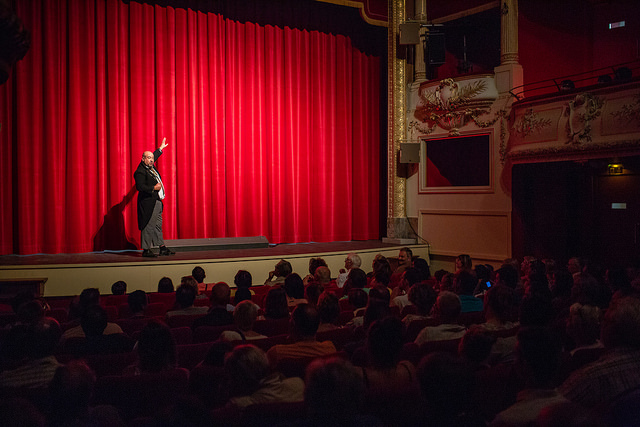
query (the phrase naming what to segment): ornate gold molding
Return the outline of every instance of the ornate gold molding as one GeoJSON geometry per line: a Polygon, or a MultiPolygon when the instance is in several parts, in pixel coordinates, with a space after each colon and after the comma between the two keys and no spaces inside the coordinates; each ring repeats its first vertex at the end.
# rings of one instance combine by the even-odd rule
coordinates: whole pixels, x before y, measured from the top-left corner
{"type": "Polygon", "coordinates": [[[398,155],[400,143],[405,137],[406,125],[406,106],[405,102],[406,96],[406,60],[398,58],[397,51],[397,39],[400,23],[405,21],[405,0],[389,0],[388,54],[388,97],[389,101],[388,122],[388,150],[387,154],[388,164],[387,179],[388,201],[388,218],[406,217],[406,179],[397,175],[398,155]]]}

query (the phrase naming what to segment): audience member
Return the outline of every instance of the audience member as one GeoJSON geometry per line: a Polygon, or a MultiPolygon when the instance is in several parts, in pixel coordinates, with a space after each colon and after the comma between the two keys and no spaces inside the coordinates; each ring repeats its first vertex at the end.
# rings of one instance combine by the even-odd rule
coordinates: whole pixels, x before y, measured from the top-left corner
{"type": "Polygon", "coordinates": [[[412,251],[409,247],[404,247],[399,250],[398,259],[397,258],[398,264],[395,270],[391,274],[388,286],[392,289],[400,285],[404,273],[406,269],[412,267],[413,263],[413,256],[412,251]]]}
{"type": "Polygon", "coordinates": [[[16,325],[10,329],[3,341],[4,345],[1,349],[3,354],[3,368],[0,372],[0,387],[7,388],[43,389],[47,387],[54,376],[56,369],[61,365],[53,355],[61,335],[60,325],[54,319],[46,318],[34,323],[16,325]]]}
{"type": "Polygon", "coordinates": [[[358,371],[348,362],[339,358],[330,358],[326,359],[317,359],[308,366],[306,373],[306,388],[304,394],[304,399],[308,412],[308,426],[368,426],[375,427],[383,425],[378,420],[372,417],[362,415],[365,393],[362,377],[358,371]]]}
{"type": "Polygon", "coordinates": [[[314,277],[314,282],[325,289],[329,288],[331,284],[331,273],[329,268],[325,266],[320,266],[315,270],[314,277]]]}
{"type": "Polygon", "coordinates": [[[416,307],[417,312],[414,314],[407,314],[402,320],[406,327],[414,320],[423,320],[431,317],[431,311],[437,299],[437,294],[431,286],[425,283],[416,283],[409,289],[408,298],[411,303],[416,307]]]}
{"type": "Polygon", "coordinates": [[[402,274],[402,278],[397,286],[393,288],[391,295],[392,304],[396,306],[401,310],[410,303],[408,296],[409,289],[417,283],[422,282],[422,273],[417,269],[409,266],[402,274]]]}
{"type": "Polygon", "coordinates": [[[324,292],[324,287],[314,282],[306,286],[305,292],[305,296],[308,303],[312,305],[317,306],[320,295],[324,292]]]}
{"type": "Polygon", "coordinates": [[[136,290],[128,295],[128,304],[131,314],[131,318],[140,318],[145,317],[145,309],[147,308],[148,302],[147,296],[145,292],[141,290],[136,290]]]}
{"type": "Polygon", "coordinates": [[[286,294],[285,290],[280,286],[275,286],[271,289],[270,289],[266,296],[264,308],[264,318],[275,320],[289,317],[289,312],[286,294]]]}
{"type": "Polygon", "coordinates": [[[336,280],[336,284],[339,288],[343,288],[347,280],[350,270],[356,268],[360,268],[362,263],[360,256],[357,254],[352,252],[347,255],[344,262],[345,269],[340,269],[339,274],[336,280]]]}
{"type": "Polygon", "coordinates": [[[125,295],[127,290],[127,286],[126,282],[122,281],[116,281],[111,287],[111,291],[113,295],[125,295]]]}
{"type": "Polygon", "coordinates": [[[168,277],[164,277],[159,280],[157,292],[160,293],[173,293],[174,291],[174,286],[172,280],[168,277]]]}
{"type": "Polygon", "coordinates": [[[230,288],[225,282],[218,282],[212,287],[210,298],[210,306],[206,315],[194,320],[192,326],[193,330],[200,326],[220,326],[233,324],[233,316],[229,309],[234,307],[230,305],[230,288]]]}
{"type": "Polygon", "coordinates": [[[290,344],[275,345],[268,350],[267,355],[271,367],[275,368],[282,359],[293,358],[307,358],[321,356],[337,352],[334,345],[331,341],[318,342],[315,337],[320,323],[320,318],[316,308],[308,304],[299,304],[292,313],[291,322],[291,337],[296,343],[290,344]]]}
{"type": "Polygon", "coordinates": [[[176,345],[170,330],[167,326],[157,320],[151,320],[142,330],[136,346],[136,350],[138,355],[138,363],[134,366],[128,369],[129,373],[135,375],[139,375],[145,373],[156,373],[171,370],[176,368],[176,345]]]}
{"type": "Polygon", "coordinates": [[[398,391],[417,385],[415,368],[411,362],[398,360],[403,346],[403,324],[399,319],[390,316],[373,322],[369,328],[367,334],[366,345],[369,363],[367,367],[362,368],[363,379],[366,388],[385,392],[398,391]]]}
{"type": "Polygon", "coordinates": [[[200,307],[193,306],[196,298],[197,289],[195,285],[195,280],[192,279],[188,281],[194,283],[185,283],[180,285],[176,291],[176,304],[178,308],[175,310],[168,311],[166,314],[167,318],[174,317],[172,316],[189,315],[194,316],[207,314],[209,307],[204,306],[200,307]]]}
{"type": "Polygon", "coordinates": [[[236,305],[240,302],[246,300],[251,300],[252,296],[250,289],[252,285],[252,277],[249,271],[243,270],[239,270],[236,274],[234,278],[234,283],[236,286],[236,292],[234,298],[234,305],[236,305]]]}
{"type": "Polygon", "coordinates": [[[286,277],[284,283],[284,289],[287,296],[287,303],[289,307],[294,307],[301,303],[305,303],[309,302],[304,298],[304,286],[302,278],[296,273],[292,273],[286,277]]]}
{"type": "Polygon", "coordinates": [[[367,275],[362,269],[358,268],[354,268],[349,271],[347,279],[343,288],[344,298],[348,298],[347,297],[352,289],[363,289],[365,293],[369,293],[369,288],[366,288],[367,284],[367,275]]]}
{"type": "Polygon", "coordinates": [[[272,286],[275,285],[283,285],[286,277],[293,272],[291,264],[287,260],[282,259],[275,265],[274,270],[270,271],[268,277],[263,284],[272,286]]]}
{"type": "Polygon", "coordinates": [[[318,330],[320,332],[339,328],[336,324],[340,314],[340,308],[338,298],[333,293],[323,292],[320,297],[317,305],[317,309],[320,317],[320,324],[318,330]]]}
{"type": "Polygon", "coordinates": [[[473,427],[480,427],[486,425],[483,419],[476,415],[473,410],[472,393],[468,392],[474,388],[474,377],[470,367],[458,358],[450,354],[436,352],[428,355],[422,359],[418,368],[417,375],[424,398],[424,417],[421,425],[428,426],[473,427]]]}
{"type": "Polygon", "coordinates": [[[477,283],[476,279],[473,274],[465,270],[462,270],[456,274],[454,278],[454,286],[455,292],[459,297],[461,305],[461,311],[462,313],[483,311],[483,301],[480,299],[473,296],[474,291],[477,283]]]}
{"type": "Polygon", "coordinates": [[[626,391],[636,388],[640,386],[640,333],[640,300],[633,297],[625,297],[617,300],[607,309],[601,327],[601,339],[607,351],[600,359],[574,372],[560,387],[560,392],[571,401],[588,407],[592,407],[609,402],[626,391]]]}
{"type": "Polygon", "coordinates": [[[307,274],[303,280],[303,284],[306,286],[311,283],[315,282],[315,273],[318,267],[328,267],[327,262],[322,258],[318,257],[316,258],[311,258],[309,261],[309,269],[308,267],[309,274],[307,274]]]}
{"type": "MultiPolygon", "coordinates": [[[[84,316],[84,312],[91,307],[98,306],[100,294],[98,288],[89,288],[84,290],[83,290],[73,311],[80,317],[77,322],[73,322],[72,325],[78,325],[69,328],[62,334],[61,343],[63,343],[71,338],[81,338],[86,336],[82,327],[80,319],[84,316]]],[[[119,334],[123,334],[123,331],[120,326],[115,323],[107,322],[106,326],[101,334],[104,335],[119,334]]],[[[93,315],[97,314],[94,310],[93,315]]]]}
{"type": "Polygon", "coordinates": [[[252,301],[243,301],[237,305],[233,313],[233,321],[236,327],[236,331],[224,331],[219,338],[223,341],[245,341],[265,338],[267,337],[252,330],[258,315],[258,308],[252,301]]]}
{"type": "Polygon", "coordinates": [[[490,360],[492,349],[496,341],[496,336],[480,325],[471,325],[460,341],[458,351],[459,356],[475,371],[490,368],[490,360]]]}
{"type": "Polygon", "coordinates": [[[437,299],[435,307],[435,316],[441,323],[436,326],[427,326],[420,332],[414,342],[419,345],[425,342],[430,341],[452,340],[453,339],[462,338],[466,331],[465,327],[456,323],[457,318],[460,314],[461,306],[459,297],[451,292],[445,291],[440,293],[437,299]]]}
{"type": "Polygon", "coordinates": [[[525,389],[519,392],[516,403],[498,414],[490,426],[529,426],[534,424],[540,413],[546,406],[567,402],[566,398],[555,389],[558,371],[560,365],[561,345],[559,337],[549,329],[538,327],[524,328],[518,333],[517,344],[517,362],[524,373],[526,384],[525,389]]]}
{"type": "Polygon", "coordinates": [[[199,266],[193,268],[191,276],[195,279],[197,288],[198,290],[198,294],[201,294],[208,290],[209,285],[203,282],[206,276],[204,269],[199,266]]]}
{"type": "Polygon", "coordinates": [[[225,358],[224,367],[229,391],[231,396],[228,405],[243,408],[254,404],[274,402],[295,402],[304,400],[304,382],[299,377],[283,378],[280,374],[271,371],[266,354],[260,349],[251,345],[241,345],[234,348],[232,352],[225,358]]]}
{"type": "Polygon", "coordinates": [[[107,334],[106,329],[108,325],[107,313],[100,305],[93,305],[84,310],[81,320],[81,328],[85,337],[68,338],[63,345],[63,350],[67,353],[77,355],[110,354],[123,353],[131,351],[134,343],[132,339],[123,333],[113,333],[107,334]]]}
{"type": "Polygon", "coordinates": [[[454,274],[457,275],[463,271],[470,273],[472,272],[472,260],[470,256],[466,254],[461,254],[456,257],[455,264],[455,270],[454,274]]]}

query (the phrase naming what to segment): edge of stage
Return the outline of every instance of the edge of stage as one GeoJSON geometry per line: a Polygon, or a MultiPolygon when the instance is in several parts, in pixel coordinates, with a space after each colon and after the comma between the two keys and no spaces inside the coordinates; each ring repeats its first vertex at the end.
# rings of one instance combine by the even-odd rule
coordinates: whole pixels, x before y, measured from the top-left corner
{"type": "Polygon", "coordinates": [[[339,269],[344,267],[344,257],[351,252],[357,252],[362,260],[363,269],[369,272],[374,256],[379,253],[389,257],[396,257],[400,248],[406,246],[410,247],[415,255],[429,260],[429,246],[425,244],[407,244],[377,240],[269,245],[264,237],[250,238],[200,239],[167,241],[167,246],[176,249],[176,255],[153,258],[143,258],[140,251],[110,251],[73,254],[0,255],[0,281],[12,280],[44,279],[43,296],[60,296],[77,295],[87,287],[98,287],[102,294],[111,294],[111,286],[115,281],[124,280],[128,285],[128,292],[139,289],[149,292],[156,292],[159,279],[165,276],[170,277],[177,288],[182,276],[190,275],[194,266],[203,266],[207,276],[204,282],[211,283],[223,281],[233,287],[233,278],[238,270],[247,270],[252,274],[254,286],[262,284],[276,263],[283,258],[291,262],[294,271],[304,277],[307,273],[309,259],[313,257],[323,257],[332,271],[332,277],[337,276],[339,269]]]}

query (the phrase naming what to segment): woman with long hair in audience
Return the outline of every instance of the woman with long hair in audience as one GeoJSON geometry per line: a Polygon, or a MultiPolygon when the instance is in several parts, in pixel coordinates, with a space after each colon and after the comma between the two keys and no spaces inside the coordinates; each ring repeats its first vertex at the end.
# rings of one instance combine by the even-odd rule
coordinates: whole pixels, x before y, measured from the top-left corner
{"type": "Polygon", "coordinates": [[[264,318],[273,320],[285,318],[289,317],[289,309],[285,290],[280,286],[276,286],[269,290],[265,299],[264,314],[264,318]]]}

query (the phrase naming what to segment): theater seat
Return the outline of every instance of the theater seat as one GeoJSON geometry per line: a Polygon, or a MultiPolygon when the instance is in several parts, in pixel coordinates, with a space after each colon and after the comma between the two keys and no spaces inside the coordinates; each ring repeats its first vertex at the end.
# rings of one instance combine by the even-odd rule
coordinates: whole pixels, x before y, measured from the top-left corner
{"type": "Polygon", "coordinates": [[[278,319],[274,320],[270,319],[262,320],[257,320],[254,325],[254,331],[269,337],[284,334],[288,334],[289,332],[290,319],[288,317],[286,318],[278,319]]]}
{"type": "Polygon", "coordinates": [[[170,406],[176,399],[187,395],[189,371],[179,368],[169,371],[151,374],[144,374],[136,376],[107,376],[98,379],[96,383],[93,405],[113,405],[119,410],[125,420],[130,420],[134,418],[156,415],[170,406]]]}
{"type": "Polygon", "coordinates": [[[178,366],[190,370],[203,361],[212,343],[201,343],[197,344],[176,345],[176,354],[178,366]]]}

